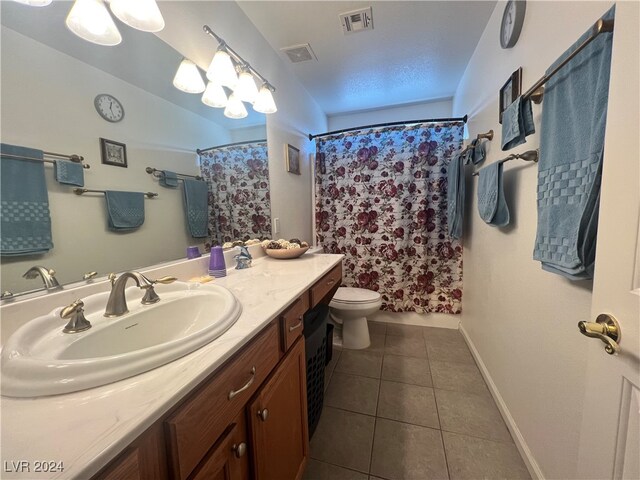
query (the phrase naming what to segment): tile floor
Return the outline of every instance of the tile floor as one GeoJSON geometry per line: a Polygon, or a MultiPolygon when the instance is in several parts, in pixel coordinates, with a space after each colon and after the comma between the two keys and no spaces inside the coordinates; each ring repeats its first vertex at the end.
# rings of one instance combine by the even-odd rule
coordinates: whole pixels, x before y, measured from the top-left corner
{"type": "Polygon", "coordinates": [[[461,334],[456,330],[370,322],[371,346],[365,350],[334,350],[333,358],[325,373],[325,405],[320,422],[311,441],[311,458],[304,476],[304,480],[339,480],[518,479],[530,479],[525,466],[461,334]]]}

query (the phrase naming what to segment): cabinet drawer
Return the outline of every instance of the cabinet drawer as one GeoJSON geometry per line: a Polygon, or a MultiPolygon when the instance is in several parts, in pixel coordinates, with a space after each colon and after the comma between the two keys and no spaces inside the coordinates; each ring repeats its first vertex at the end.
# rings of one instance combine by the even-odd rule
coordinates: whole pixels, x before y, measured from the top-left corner
{"type": "Polygon", "coordinates": [[[181,479],[186,478],[245,405],[278,362],[279,356],[278,327],[273,322],[255,340],[218,372],[215,376],[179,407],[177,411],[165,421],[173,477],[181,479]]]}
{"type": "Polygon", "coordinates": [[[302,333],[303,329],[303,318],[304,314],[309,308],[309,302],[307,292],[297,299],[281,316],[280,319],[282,334],[282,351],[285,353],[302,333]]]}
{"type": "Polygon", "coordinates": [[[341,283],[342,277],[342,265],[340,263],[311,287],[310,291],[311,303],[311,307],[315,307],[330,291],[341,283]]]}

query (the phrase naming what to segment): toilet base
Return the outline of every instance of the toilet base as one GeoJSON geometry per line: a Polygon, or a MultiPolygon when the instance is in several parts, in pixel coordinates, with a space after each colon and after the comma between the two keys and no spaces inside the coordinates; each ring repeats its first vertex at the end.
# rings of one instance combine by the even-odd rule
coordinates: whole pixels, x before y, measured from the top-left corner
{"type": "MultiPolygon", "coordinates": [[[[342,348],[349,349],[364,349],[370,347],[370,339],[367,320],[366,317],[358,317],[360,318],[338,319],[342,321],[341,335],[342,339],[342,348]]],[[[331,317],[334,322],[336,322],[336,318],[332,313],[331,317]]]]}

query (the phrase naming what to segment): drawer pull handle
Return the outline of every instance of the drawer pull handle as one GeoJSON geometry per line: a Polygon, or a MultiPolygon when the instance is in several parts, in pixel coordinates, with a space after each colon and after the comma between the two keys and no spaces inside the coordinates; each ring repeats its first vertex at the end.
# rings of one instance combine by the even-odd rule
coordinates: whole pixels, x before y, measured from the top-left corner
{"type": "Polygon", "coordinates": [[[240,444],[235,444],[232,446],[232,450],[237,458],[241,458],[245,454],[247,450],[247,446],[245,442],[241,442],[240,444]]]}
{"type": "Polygon", "coordinates": [[[251,377],[243,387],[237,390],[233,390],[229,392],[228,397],[229,400],[233,399],[235,396],[244,391],[250,387],[254,381],[256,372],[256,367],[254,366],[251,371],[251,377]]]}
{"type": "Polygon", "coordinates": [[[261,410],[260,410],[257,412],[259,417],[262,421],[266,421],[269,413],[267,409],[266,408],[261,410]]]}
{"type": "Polygon", "coordinates": [[[299,322],[298,323],[294,325],[289,327],[289,332],[291,332],[296,329],[301,327],[303,323],[301,315],[300,317],[298,317],[299,322]]]}
{"type": "Polygon", "coordinates": [[[331,279],[327,281],[327,285],[331,285],[335,283],[336,281],[335,279],[331,279]]]}

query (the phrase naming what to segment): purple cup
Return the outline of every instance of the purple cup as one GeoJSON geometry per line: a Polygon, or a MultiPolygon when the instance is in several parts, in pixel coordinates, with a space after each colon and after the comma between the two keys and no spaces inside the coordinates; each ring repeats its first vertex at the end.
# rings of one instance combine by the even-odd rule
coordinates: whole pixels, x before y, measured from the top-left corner
{"type": "Polygon", "coordinates": [[[201,254],[198,247],[196,246],[188,246],[187,249],[187,258],[190,259],[201,257],[201,254]]]}
{"type": "Polygon", "coordinates": [[[226,265],[224,259],[224,255],[223,250],[221,246],[215,246],[211,248],[210,260],[209,265],[209,273],[211,274],[214,272],[219,275],[223,272],[226,276],[226,265]]]}

